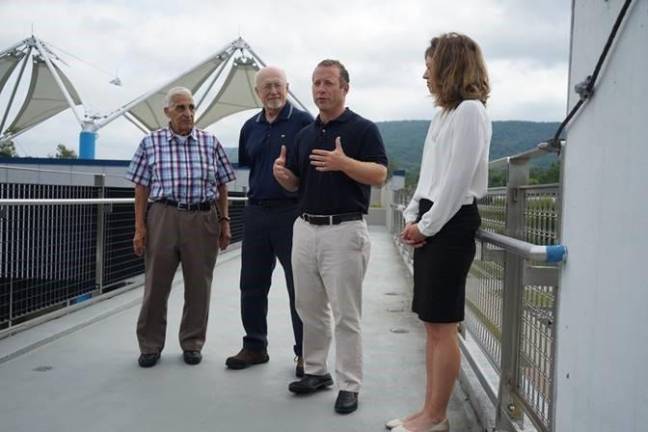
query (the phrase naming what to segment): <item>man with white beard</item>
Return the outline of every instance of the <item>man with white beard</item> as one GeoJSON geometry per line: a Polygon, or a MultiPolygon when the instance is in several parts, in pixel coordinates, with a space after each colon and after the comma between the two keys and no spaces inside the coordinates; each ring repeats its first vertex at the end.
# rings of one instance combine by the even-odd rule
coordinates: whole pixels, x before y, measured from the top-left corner
{"type": "Polygon", "coordinates": [[[277,257],[284,269],[290,302],[291,319],[295,343],[293,349],[297,359],[296,376],[303,377],[302,340],[302,322],[296,311],[291,261],[291,253],[293,224],[298,214],[298,193],[285,191],[273,177],[272,167],[283,146],[293,150],[296,133],[314,120],[311,115],[294,107],[287,99],[289,86],[284,71],[277,67],[269,66],[257,71],[255,90],[263,105],[263,110],[245,122],[240,132],[239,147],[239,166],[250,167],[248,201],[244,215],[244,235],[242,243],[242,264],[240,278],[241,302],[241,317],[245,332],[241,352],[225,360],[229,369],[242,369],[268,361],[267,321],[268,295],[277,257]]]}

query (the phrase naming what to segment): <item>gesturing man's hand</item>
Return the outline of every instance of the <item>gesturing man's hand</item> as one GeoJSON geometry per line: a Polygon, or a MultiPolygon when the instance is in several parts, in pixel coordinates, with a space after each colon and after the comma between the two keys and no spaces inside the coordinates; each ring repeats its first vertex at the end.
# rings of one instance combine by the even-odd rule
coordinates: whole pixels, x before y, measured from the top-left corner
{"type": "Polygon", "coordinates": [[[279,180],[290,180],[290,176],[288,171],[286,167],[286,147],[282,144],[279,157],[275,161],[273,167],[273,175],[279,180]]]}
{"type": "Polygon", "coordinates": [[[316,149],[312,150],[310,157],[311,165],[313,165],[317,171],[325,172],[328,171],[344,171],[349,160],[342,148],[341,138],[338,136],[335,141],[335,150],[331,151],[316,149]]]}

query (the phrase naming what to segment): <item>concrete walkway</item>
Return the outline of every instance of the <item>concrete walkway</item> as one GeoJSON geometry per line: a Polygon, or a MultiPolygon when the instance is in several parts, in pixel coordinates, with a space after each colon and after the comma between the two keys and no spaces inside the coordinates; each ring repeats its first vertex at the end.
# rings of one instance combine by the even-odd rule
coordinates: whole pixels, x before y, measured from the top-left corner
{"type": "MultiPolygon", "coordinates": [[[[225,368],[224,359],[240,350],[242,331],[239,315],[239,250],[221,255],[215,271],[208,337],[202,364],[191,367],[183,363],[177,335],[183,296],[182,281],[178,278],[170,299],[167,343],[160,363],[152,369],[140,369],[136,362],[138,351],[134,331],[142,292],[139,288],[0,341],[0,428],[3,432],[114,431],[237,431],[383,431],[383,421],[408,413],[423,401],[424,363],[422,326],[409,310],[411,279],[387,232],[381,227],[371,227],[372,254],[364,288],[364,316],[363,320],[365,379],[358,411],[344,417],[332,411],[337,390],[330,390],[304,397],[293,396],[287,389],[288,383],[295,379],[287,295],[280,265],[275,273],[271,291],[269,320],[270,362],[247,370],[231,371],[225,368]]],[[[453,431],[480,431],[474,415],[458,384],[451,402],[450,419],[453,431]]],[[[334,370],[334,355],[331,351],[329,366],[334,370]]]]}

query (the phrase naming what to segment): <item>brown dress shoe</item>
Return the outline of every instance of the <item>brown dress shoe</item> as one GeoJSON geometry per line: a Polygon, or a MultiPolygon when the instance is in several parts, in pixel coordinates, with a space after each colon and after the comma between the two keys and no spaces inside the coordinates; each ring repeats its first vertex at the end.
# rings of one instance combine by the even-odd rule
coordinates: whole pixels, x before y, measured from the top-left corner
{"type": "Polygon", "coordinates": [[[269,357],[266,351],[254,351],[244,348],[238,353],[234,356],[226,358],[226,366],[231,369],[243,369],[253,365],[265,363],[269,361],[269,357]]]}

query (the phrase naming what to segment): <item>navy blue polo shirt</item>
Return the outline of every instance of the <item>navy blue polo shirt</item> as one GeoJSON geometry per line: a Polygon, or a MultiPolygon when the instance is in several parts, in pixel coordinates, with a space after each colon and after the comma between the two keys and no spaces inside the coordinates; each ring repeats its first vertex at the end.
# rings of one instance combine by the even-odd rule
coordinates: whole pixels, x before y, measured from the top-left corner
{"type": "Polygon", "coordinates": [[[372,122],[360,116],[347,108],[339,117],[324,124],[319,117],[312,123],[300,131],[296,138],[297,150],[287,154],[287,166],[300,180],[299,193],[301,212],[324,215],[359,212],[367,214],[369,204],[371,187],[353,180],[341,171],[318,172],[310,163],[309,156],[313,149],[335,150],[335,138],[340,137],[343,150],[347,156],[360,161],[373,162],[387,166],[388,162],[381,136],[376,125],[372,122]]]}
{"type": "Polygon", "coordinates": [[[280,153],[281,146],[285,145],[288,153],[293,152],[295,147],[295,138],[298,132],[305,126],[313,122],[313,117],[308,113],[297,109],[287,101],[278,116],[271,124],[267,122],[264,110],[246,121],[241,130],[239,140],[239,166],[246,166],[250,168],[249,179],[249,189],[248,196],[253,199],[264,200],[297,199],[297,193],[288,192],[279,185],[273,175],[272,169],[274,162],[280,153]]]}

